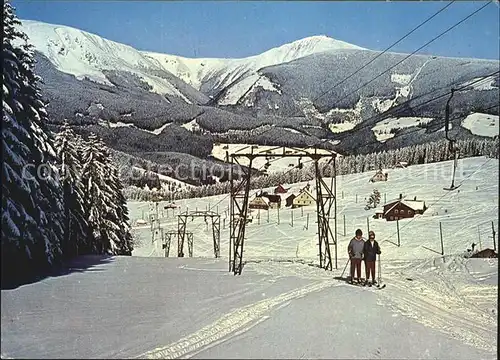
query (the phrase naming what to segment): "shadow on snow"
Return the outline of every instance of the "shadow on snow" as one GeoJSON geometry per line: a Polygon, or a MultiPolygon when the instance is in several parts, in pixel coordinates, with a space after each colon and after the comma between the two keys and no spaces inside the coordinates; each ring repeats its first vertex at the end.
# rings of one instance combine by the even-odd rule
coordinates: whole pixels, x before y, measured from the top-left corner
{"type": "Polygon", "coordinates": [[[105,271],[101,268],[96,268],[96,266],[109,263],[113,260],[114,256],[108,255],[83,255],[67,261],[61,265],[48,271],[34,275],[21,275],[12,279],[6,280],[2,279],[1,288],[3,290],[12,290],[24,285],[35,283],[50,277],[56,277],[69,275],[73,273],[78,273],[91,271],[96,272],[105,271]]]}

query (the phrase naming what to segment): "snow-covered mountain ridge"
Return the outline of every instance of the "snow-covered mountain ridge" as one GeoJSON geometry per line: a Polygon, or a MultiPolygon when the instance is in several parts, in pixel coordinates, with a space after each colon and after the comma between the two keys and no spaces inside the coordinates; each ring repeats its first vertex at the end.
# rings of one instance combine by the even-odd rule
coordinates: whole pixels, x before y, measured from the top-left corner
{"type": "Polygon", "coordinates": [[[152,52],[142,52],[148,57],[157,61],[159,66],[174,74],[198,90],[202,90],[202,84],[216,78],[214,86],[218,88],[228,86],[240,77],[244,75],[249,75],[256,72],[260,69],[265,67],[289,62],[303,57],[322,52],[327,51],[351,49],[364,50],[363,48],[338,40],[322,35],[309,37],[271,49],[261,54],[244,58],[233,59],[215,58],[189,58],[152,52]]]}
{"type": "MultiPolygon", "coordinates": [[[[59,71],[73,75],[80,80],[86,78],[102,84],[114,85],[104,71],[126,71],[136,75],[149,86],[152,92],[176,96],[189,103],[193,101],[172,77],[179,79],[207,95],[213,95],[248,76],[255,76],[258,70],[265,67],[285,63],[314,54],[329,51],[351,49],[361,50],[363,48],[322,35],[309,37],[271,49],[261,54],[245,58],[235,59],[202,58],[194,59],[178,56],[137,50],[133,47],[103,38],[95,34],[67,26],[51,24],[32,20],[22,20],[22,28],[36,49],[50,60],[59,71]]],[[[249,83],[248,87],[253,86],[254,81],[249,83]]]]}
{"type": "Polygon", "coordinates": [[[28,35],[30,43],[34,45],[35,49],[44,55],[59,71],[73,75],[80,80],[86,78],[98,83],[114,86],[113,82],[105,75],[105,71],[126,71],[138,76],[140,80],[147,84],[150,90],[157,93],[176,96],[188,103],[192,102],[179,86],[178,81],[174,76],[158,66],[155,62],[137,50],[130,46],[102,38],[100,36],[67,26],[49,24],[37,21],[22,20],[22,30],[28,35]]]}

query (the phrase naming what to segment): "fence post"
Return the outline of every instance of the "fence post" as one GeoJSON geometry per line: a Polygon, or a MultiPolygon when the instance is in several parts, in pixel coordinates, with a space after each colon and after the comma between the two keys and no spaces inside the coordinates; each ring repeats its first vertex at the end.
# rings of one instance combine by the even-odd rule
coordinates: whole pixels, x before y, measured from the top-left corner
{"type": "Polygon", "coordinates": [[[267,222],[269,223],[270,220],[269,215],[269,207],[267,210],[267,222]]]}
{"type": "Polygon", "coordinates": [[[280,222],[280,210],[278,206],[277,208],[277,223],[279,226],[280,222]]]}
{"type": "Polygon", "coordinates": [[[356,199],[355,201],[357,204],[358,200],[358,195],[356,193],[356,199]]]}
{"type": "Polygon", "coordinates": [[[442,228],[442,224],[443,223],[439,222],[440,233],[441,249],[441,254],[444,255],[444,248],[443,239],[442,228]]]}
{"type": "Polygon", "coordinates": [[[400,240],[399,225],[399,219],[395,220],[397,221],[397,229],[398,243],[398,247],[400,247],[400,240]]]}
{"type": "Polygon", "coordinates": [[[370,228],[369,221],[369,217],[367,217],[367,230],[369,234],[370,228]]]}
{"type": "Polygon", "coordinates": [[[294,222],[293,209],[291,209],[291,226],[293,227],[294,226],[294,222]]]}
{"type": "Polygon", "coordinates": [[[387,203],[386,198],[386,193],[384,193],[384,204],[386,204],[387,203]]]}
{"type": "Polygon", "coordinates": [[[304,207],[300,207],[301,209],[301,216],[303,216],[304,215],[303,210],[304,207]]]}
{"type": "Polygon", "coordinates": [[[343,235],[346,236],[346,221],[345,214],[343,214],[343,235]]]}
{"type": "Polygon", "coordinates": [[[477,226],[479,241],[479,248],[480,252],[482,250],[482,246],[481,239],[480,229],[479,225],[477,226]]]}
{"type": "Polygon", "coordinates": [[[493,244],[494,252],[496,252],[496,235],[494,225],[494,221],[492,221],[492,232],[493,244]]]}
{"type": "Polygon", "coordinates": [[[306,216],[306,230],[308,230],[309,216],[309,212],[306,216]]]}
{"type": "Polygon", "coordinates": [[[258,216],[257,214],[258,218],[258,223],[260,226],[260,209],[258,209],[258,216]]]}

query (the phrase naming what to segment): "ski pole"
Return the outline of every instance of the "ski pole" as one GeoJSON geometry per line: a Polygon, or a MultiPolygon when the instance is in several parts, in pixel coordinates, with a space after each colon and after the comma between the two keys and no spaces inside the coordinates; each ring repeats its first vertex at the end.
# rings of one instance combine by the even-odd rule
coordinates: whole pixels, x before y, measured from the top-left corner
{"type": "Polygon", "coordinates": [[[381,285],[381,268],[380,257],[380,253],[378,256],[378,284],[381,285]]]}
{"type": "Polygon", "coordinates": [[[342,278],[346,269],[348,264],[349,264],[350,260],[350,258],[348,258],[348,259],[341,275],[341,279],[342,278]]]}

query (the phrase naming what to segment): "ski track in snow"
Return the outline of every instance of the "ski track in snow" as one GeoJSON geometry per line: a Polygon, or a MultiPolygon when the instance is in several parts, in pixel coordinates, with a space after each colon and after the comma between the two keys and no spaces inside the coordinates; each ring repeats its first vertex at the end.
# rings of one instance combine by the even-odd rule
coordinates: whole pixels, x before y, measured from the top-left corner
{"type": "Polygon", "coordinates": [[[192,356],[200,351],[216,345],[230,338],[238,335],[249,330],[269,317],[268,313],[272,310],[276,310],[289,304],[291,300],[302,297],[312,292],[320,291],[336,284],[329,281],[321,281],[282,294],[278,296],[260,301],[233,311],[225,315],[213,323],[188,336],[183,338],[176,342],[167,346],[158,348],[140,355],[136,358],[169,359],[192,356]]]}
{"type": "MultiPolygon", "coordinates": [[[[379,292],[381,304],[389,305],[393,310],[413,319],[424,325],[438,330],[473,347],[496,353],[496,333],[497,323],[496,314],[492,314],[478,307],[475,300],[470,298],[469,292],[481,292],[480,298],[496,308],[497,287],[466,284],[465,289],[457,289],[449,278],[449,274],[445,276],[439,272],[430,274],[418,275],[419,267],[412,263],[401,271],[384,274],[389,286],[383,291],[379,292]],[[411,281],[405,279],[411,277],[411,281]],[[408,273],[410,266],[412,270],[408,273]]],[[[455,258],[447,261],[456,262],[455,258]]]]}

